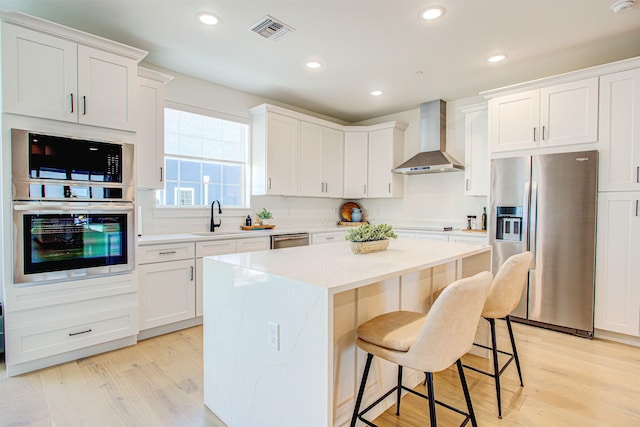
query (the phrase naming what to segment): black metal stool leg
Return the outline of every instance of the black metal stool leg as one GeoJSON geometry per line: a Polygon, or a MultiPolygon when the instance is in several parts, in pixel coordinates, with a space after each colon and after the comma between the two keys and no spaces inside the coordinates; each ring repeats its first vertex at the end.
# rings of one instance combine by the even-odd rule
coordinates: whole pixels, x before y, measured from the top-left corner
{"type": "Polygon", "coordinates": [[[396,411],[396,415],[399,416],[400,414],[400,407],[402,387],[402,377],[403,367],[399,365],[398,368],[397,393],[396,411]]]}
{"type": "Polygon", "coordinates": [[[436,414],[436,404],[434,394],[433,373],[429,372],[426,375],[427,390],[428,396],[429,407],[430,419],[430,423],[431,427],[437,427],[436,414]]]}
{"type": "Polygon", "coordinates": [[[494,377],[497,397],[498,411],[498,417],[502,420],[501,398],[500,381],[500,371],[499,367],[498,354],[496,334],[495,319],[488,319],[490,324],[492,344],[492,350],[494,370],[493,377],[494,377]]]}
{"type": "Polygon", "coordinates": [[[467,384],[463,369],[462,363],[459,358],[456,362],[462,386],[463,391],[465,398],[469,414],[470,419],[473,427],[477,427],[477,423],[471,400],[470,395],[467,384]]]}
{"type": "Polygon", "coordinates": [[[373,356],[372,354],[368,353],[364,371],[354,410],[350,425],[350,427],[355,427],[359,411],[363,396],[366,384],[366,382],[370,368],[373,356]]]}
{"type": "Polygon", "coordinates": [[[513,353],[513,355],[517,369],[520,381],[520,385],[524,387],[521,369],[517,352],[516,347],[514,336],[510,319],[511,318],[507,315],[505,318],[511,342],[513,353]]]}

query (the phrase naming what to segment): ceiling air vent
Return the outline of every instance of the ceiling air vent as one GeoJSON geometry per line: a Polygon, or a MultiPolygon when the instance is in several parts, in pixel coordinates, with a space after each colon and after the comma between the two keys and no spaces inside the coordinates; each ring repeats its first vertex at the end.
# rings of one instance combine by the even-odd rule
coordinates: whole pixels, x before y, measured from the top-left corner
{"type": "Polygon", "coordinates": [[[274,40],[274,41],[286,34],[286,33],[294,31],[295,29],[283,23],[268,15],[267,15],[251,27],[249,29],[254,32],[268,39],[274,40]]]}

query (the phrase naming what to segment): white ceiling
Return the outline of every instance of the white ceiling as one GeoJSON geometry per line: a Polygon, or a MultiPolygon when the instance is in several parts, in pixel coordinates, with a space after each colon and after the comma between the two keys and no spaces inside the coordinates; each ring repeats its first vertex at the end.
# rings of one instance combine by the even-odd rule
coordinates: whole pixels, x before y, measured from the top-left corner
{"type": "Polygon", "coordinates": [[[640,0],[632,9],[616,14],[610,10],[613,0],[297,0],[280,1],[259,0],[0,0],[0,7],[23,12],[150,51],[144,62],[351,122],[415,108],[422,102],[438,98],[450,100],[477,95],[480,91],[640,55],[640,0]],[[247,29],[268,14],[296,29],[277,41],[265,39],[247,29]],[[418,13],[430,3],[446,7],[446,14],[439,21],[429,22],[418,20],[418,13]],[[218,26],[206,27],[196,21],[196,13],[207,10],[222,18],[218,26]],[[488,64],[485,60],[488,54],[505,51],[510,57],[501,64],[488,64]],[[310,59],[319,59],[326,66],[317,70],[306,69],[303,64],[310,59]],[[377,97],[369,95],[372,89],[384,90],[384,95],[377,97]]]}

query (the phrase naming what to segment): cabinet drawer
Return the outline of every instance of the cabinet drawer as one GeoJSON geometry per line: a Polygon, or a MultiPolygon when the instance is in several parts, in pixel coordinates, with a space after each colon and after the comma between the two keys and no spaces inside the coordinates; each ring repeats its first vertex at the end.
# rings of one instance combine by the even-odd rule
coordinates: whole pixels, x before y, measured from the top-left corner
{"type": "Polygon", "coordinates": [[[136,305],[119,309],[35,324],[6,330],[7,364],[17,364],[95,345],[137,334],[138,330],[138,311],[136,305]]]}
{"type": "Polygon", "coordinates": [[[195,254],[195,245],[191,242],[181,243],[144,246],[138,247],[137,254],[138,264],[144,264],[156,262],[160,262],[194,258],[195,254]]]}
{"type": "Polygon", "coordinates": [[[236,252],[236,240],[214,240],[216,241],[196,242],[196,257],[201,257],[234,253],[236,252]]]}
{"type": "Polygon", "coordinates": [[[266,250],[270,250],[270,238],[266,237],[259,237],[253,238],[241,239],[237,240],[236,253],[248,252],[266,250]]]}
{"type": "Polygon", "coordinates": [[[137,279],[135,274],[124,274],[112,276],[70,281],[23,287],[6,287],[6,311],[11,312],[44,307],[52,307],[82,301],[88,301],[100,298],[137,292],[137,279]]]}
{"type": "Polygon", "coordinates": [[[345,241],[345,232],[341,231],[340,232],[322,233],[318,233],[312,234],[311,239],[311,245],[327,243],[341,242],[345,241]]]}

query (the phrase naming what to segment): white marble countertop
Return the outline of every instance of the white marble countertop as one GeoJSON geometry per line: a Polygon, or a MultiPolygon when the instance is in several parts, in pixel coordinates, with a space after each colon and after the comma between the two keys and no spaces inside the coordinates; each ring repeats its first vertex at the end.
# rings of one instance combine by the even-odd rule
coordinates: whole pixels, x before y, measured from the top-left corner
{"type": "Polygon", "coordinates": [[[262,273],[279,276],[326,288],[333,292],[340,292],[364,285],[443,264],[468,256],[490,251],[490,246],[472,244],[410,239],[391,239],[388,250],[358,256],[351,252],[349,241],[326,244],[256,252],[233,254],[210,257],[212,259],[262,273]]]}
{"type": "MultiPolygon", "coordinates": [[[[321,225],[305,226],[301,226],[277,227],[272,229],[244,231],[245,230],[218,232],[205,232],[183,233],[151,235],[145,235],[138,237],[138,242],[139,246],[169,243],[233,239],[259,237],[266,237],[278,234],[301,233],[317,233],[343,231],[349,230],[350,226],[328,225],[321,225]]],[[[479,238],[486,237],[486,232],[459,230],[446,231],[442,230],[434,230],[430,228],[405,226],[393,227],[397,231],[422,232],[429,233],[453,235],[476,236],[479,238]]]]}

